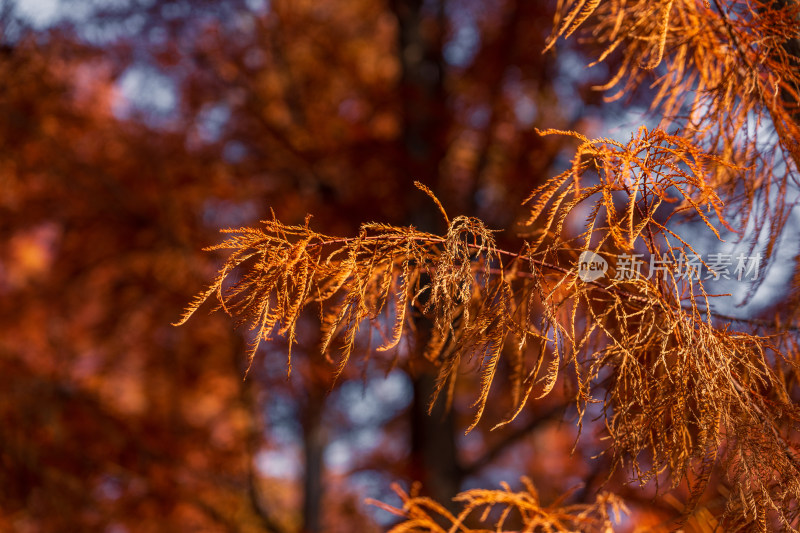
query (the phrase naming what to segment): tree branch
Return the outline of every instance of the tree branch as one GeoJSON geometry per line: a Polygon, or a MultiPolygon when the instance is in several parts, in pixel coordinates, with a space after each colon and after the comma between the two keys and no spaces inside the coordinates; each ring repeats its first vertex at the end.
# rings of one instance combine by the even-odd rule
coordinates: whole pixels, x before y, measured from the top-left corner
{"type": "MultiPolygon", "coordinates": [[[[776,325],[770,321],[754,318],[737,317],[705,309],[699,309],[690,305],[682,305],[681,310],[697,310],[708,315],[712,318],[734,322],[743,323],[761,327],[772,327],[776,325]]],[[[578,276],[575,271],[549,262],[529,257],[523,256],[521,252],[515,253],[499,248],[494,251],[500,255],[509,257],[513,260],[524,259],[542,268],[568,275],[578,276]]],[[[350,243],[357,240],[399,240],[408,239],[406,235],[399,236],[373,235],[371,236],[335,238],[322,240],[316,243],[311,243],[308,247],[315,247],[350,243]]],[[[605,285],[597,280],[583,281],[602,291],[613,294],[634,302],[647,303],[651,301],[649,298],[632,293],[616,287],[605,285]]],[[[426,235],[416,240],[431,243],[445,243],[446,239],[433,235],[426,235]]],[[[775,326],[785,331],[800,332],[800,326],[787,326],[775,326]]],[[[517,272],[516,276],[533,278],[533,273],[523,272],[517,272]]],[[[504,274],[504,269],[490,269],[490,272],[497,274],[504,274]]],[[[465,243],[470,248],[478,250],[480,246],[475,244],[465,243]]],[[[722,294],[710,296],[726,296],[722,294]]]]}

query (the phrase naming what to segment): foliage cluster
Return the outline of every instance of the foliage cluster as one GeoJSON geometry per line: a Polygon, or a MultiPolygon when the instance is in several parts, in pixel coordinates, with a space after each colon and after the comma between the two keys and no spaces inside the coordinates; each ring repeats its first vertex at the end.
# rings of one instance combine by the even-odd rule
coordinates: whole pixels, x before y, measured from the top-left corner
{"type": "MultiPolygon", "coordinates": [[[[421,356],[439,368],[431,403],[451,404],[460,370],[468,365],[481,375],[471,431],[482,417],[500,364],[512,369],[507,387],[514,404],[502,426],[515,418],[533,398],[547,397],[559,381],[573,388],[580,428],[596,403],[600,405],[614,468],[627,468],[640,484],[689,485],[682,523],[695,514],[716,464],[723,466],[730,489],[723,520],[728,531],[799,525],[800,467],[793,438],[800,416],[793,394],[797,381],[797,351],[791,341],[795,310],[775,318],[769,336],[735,330],[726,316],[712,313],[712,299],[702,281],[683,278],[666,269],[646,278],[614,278],[585,282],[578,277],[573,264],[580,253],[639,252],[673,264],[698,253],[674,225],[678,218],[701,221],[718,239],[737,231],[770,260],[796,196],[800,59],[797,53],[800,5],[789,2],[765,2],[673,0],[650,2],[584,0],[562,5],[548,48],[582,27],[600,62],[618,53],[621,67],[602,91],[620,85],[619,98],[652,80],[653,108],[664,118],[656,128],[642,128],[626,143],[606,138],[591,140],[576,132],[546,130],[540,135],[571,135],[579,143],[570,167],[532,192],[526,200],[528,219],[519,228],[520,251],[498,249],[493,232],[479,218],[449,216],[429,188],[417,184],[436,203],[448,227],[444,235],[376,222],[363,225],[357,237],[334,237],[313,231],[309,218],[304,225],[283,224],[274,217],[257,228],[230,229],[231,238],[210,250],[231,250],[215,281],[189,306],[182,324],[209,298],[254,332],[251,363],[262,341],[285,335],[291,352],[303,308],[318,307],[323,331],[322,353],[336,363],[336,376],[346,367],[359,342],[367,346],[363,353],[392,353],[391,366],[400,358],[421,356]],[[433,324],[425,349],[402,349],[423,316],[433,324]],[[584,231],[572,235],[569,220],[584,220],[584,231]],[[369,336],[358,335],[368,320],[369,336]],[[373,332],[380,337],[371,351],[373,332]]],[[[462,519],[485,506],[484,521],[494,506],[506,508],[494,524],[499,531],[512,508],[521,515],[526,531],[610,528],[605,506],[624,509],[614,495],[601,496],[594,507],[540,509],[534,488],[524,493],[468,490],[457,498],[465,507],[458,517],[431,500],[403,493],[405,520],[394,531],[469,531],[462,519]],[[429,513],[443,515],[451,525],[443,530],[429,513]],[[591,512],[599,522],[585,522],[591,512]]]]}

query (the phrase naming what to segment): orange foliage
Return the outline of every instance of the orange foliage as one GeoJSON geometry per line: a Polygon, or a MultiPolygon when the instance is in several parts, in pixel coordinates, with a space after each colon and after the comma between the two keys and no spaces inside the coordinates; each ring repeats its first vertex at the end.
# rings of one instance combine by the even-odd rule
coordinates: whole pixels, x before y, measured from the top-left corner
{"type": "Polygon", "coordinates": [[[576,2],[249,1],[134,0],[96,5],[47,29],[29,29],[8,3],[0,12],[0,311],[0,531],[477,531],[740,530],[798,528],[797,391],[797,258],[791,282],[776,290],[763,274],[743,292],[783,300],[757,317],[713,312],[712,280],[687,280],[666,269],[642,279],[621,275],[625,264],[612,261],[604,278],[584,280],[574,266],[582,255],[639,254],[656,262],[680,263],[714,249],[711,241],[739,238],[775,272],[794,213],[798,160],[798,5],[793,2],[580,0],[576,2]],[[608,128],[622,112],[621,102],[656,114],[659,123],[633,128],[628,140],[608,128]],[[204,314],[209,299],[245,329],[235,332],[224,313],[204,314]],[[212,280],[178,320],[188,296],[212,280]]]}

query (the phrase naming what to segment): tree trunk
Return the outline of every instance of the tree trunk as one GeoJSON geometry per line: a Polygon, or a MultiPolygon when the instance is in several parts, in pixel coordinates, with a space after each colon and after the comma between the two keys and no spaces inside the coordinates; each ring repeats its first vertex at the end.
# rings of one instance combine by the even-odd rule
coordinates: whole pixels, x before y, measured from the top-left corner
{"type": "Polygon", "coordinates": [[[305,469],[303,484],[303,502],[302,515],[303,521],[302,532],[307,533],[317,533],[321,531],[321,523],[320,519],[324,489],[323,483],[324,465],[323,461],[327,438],[326,430],[322,416],[325,402],[324,391],[328,389],[313,387],[309,391],[310,396],[304,407],[303,418],[303,430],[304,434],[303,445],[305,469]]]}
{"type": "MultiPolygon", "coordinates": [[[[398,50],[403,70],[401,87],[403,107],[402,168],[409,178],[421,181],[435,190],[440,181],[439,168],[446,151],[446,134],[448,123],[448,110],[443,83],[442,37],[444,32],[444,8],[442,3],[435,4],[436,11],[425,13],[426,7],[422,0],[392,0],[391,6],[398,20],[398,50]]],[[[412,431],[411,440],[410,478],[423,483],[423,492],[448,507],[459,490],[460,481],[455,438],[456,425],[452,411],[444,413],[444,402],[440,402],[429,416],[428,407],[435,385],[437,368],[431,363],[424,362],[415,365],[412,374],[414,398],[410,414],[412,431]]],[[[407,211],[410,223],[425,231],[438,231],[441,218],[435,210],[426,208],[430,201],[424,194],[413,192],[408,198],[407,211]]],[[[415,323],[418,334],[414,345],[419,355],[413,359],[420,363],[432,326],[429,320],[416,313],[415,323]]],[[[448,205],[447,197],[441,201],[448,205]]]]}

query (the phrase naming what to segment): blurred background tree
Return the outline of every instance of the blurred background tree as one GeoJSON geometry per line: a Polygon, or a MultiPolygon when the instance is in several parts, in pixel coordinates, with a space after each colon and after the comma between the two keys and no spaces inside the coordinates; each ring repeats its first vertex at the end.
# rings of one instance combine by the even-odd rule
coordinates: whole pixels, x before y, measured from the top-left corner
{"type": "MultiPolygon", "coordinates": [[[[609,468],[598,433],[586,429],[573,454],[575,406],[568,389],[534,403],[502,431],[488,432],[513,406],[503,390],[494,391],[482,424],[464,436],[473,415],[468,393],[449,410],[426,411],[436,373],[419,363],[353,365],[333,384],[334,365],[319,356],[320,332],[313,312],[302,320],[290,379],[286,379],[285,344],[263,345],[245,381],[245,343],[222,314],[204,315],[182,328],[171,327],[191,295],[215,273],[221,258],[198,250],[220,240],[219,228],[252,224],[273,214],[287,224],[300,224],[312,212],[312,226],[331,235],[355,235],[361,223],[375,220],[439,233],[446,228],[428,198],[411,185],[417,179],[435,191],[450,214],[478,216],[496,230],[500,246],[518,247],[513,230],[524,215],[520,203],[532,189],[567,166],[575,144],[569,137],[539,137],[534,128],[560,128],[590,135],[628,121],[649,98],[646,89],[620,107],[589,88],[607,79],[620,57],[592,68],[571,42],[542,55],[553,26],[556,1],[230,0],[62,0],[43,15],[47,2],[4,2],[0,25],[0,338],[0,529],[15,531],[305,531],[380,531],[397,518],[363,502],[368,497],[397,504],[389,483],[421,481],[425,492],[445,505],[458,491],[529,476],[546,502],[583,482],[570,501],[591,503],[609,468]]],[[[627,498],[633,512],[624,526],[659,524],[681,513],[676,501],[629,490],[621,473],[606,485],[627,498]]],[[[406,349],[422,346],[427,325],[418,318],[417,341],[406,349]]],[[[469,392],[479,378],[465,374],[457,386],[469,392]]]]}

